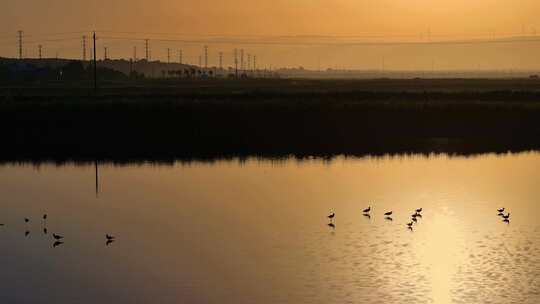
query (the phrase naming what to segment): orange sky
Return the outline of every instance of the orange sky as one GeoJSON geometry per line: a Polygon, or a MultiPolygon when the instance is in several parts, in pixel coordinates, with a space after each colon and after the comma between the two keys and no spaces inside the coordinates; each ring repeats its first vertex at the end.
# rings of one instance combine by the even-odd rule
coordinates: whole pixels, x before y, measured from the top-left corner
{"type": "MultiPolygon", "coordinates": [[[[107,0],[84,1],[72,0],[3,0],[0,20],[0,56],[16,56],[15,34],[18,29],[24,30],[28,43],[25,49],[27,57],[34,57],[36,52],[36,45],[39,39],[49,54],[58,52],[65,57],[80,57],[80,42],[75,39],[79,34],[66,35],[61,37],[73,37],[74,41],[50,42],[44,34],[83,31],[94,29],[137,33],[126,36],[140,38],[163,38],[163,35],[148,33],[180,33],[186,35],[216,35],[229,36],[246,35],[269,36],[284,35],[381,36],[384,41],[408,39],[454,39],[526,34],[533,35],[540,26],[540,1],[536,0],[287,0],[258,1],[234,0],[221,1],[211,0],[188,1],[184,0],[107,0]]],[[[463,53],[485,55],[481,57],[493,58],[494,64],[479,62],[480,66],[499,68],[526,68],[539,67],[537,60],[527,54],[540,51],[539,43],[515,46],[509,49],[474,47],[437,49],[431,60],[414,58],[415,53],[425,53],[425,47],[411,47],[388,50],[388,47],[363,49],[356,47],[323,48],[310,46],[267,46],[217,45],[210,48],[215,52],[219,50],[229,54],[234,47],[243,47],[265,59],[266,64],[315,67],[321,62],[322,67],[378,68],[382,59],[371,59],[385,53],[388,68],[410,69],[411,62],[419,61],[418,65],[431,65],[436,58],[441,68],[465,68],[473,63],[463,58],[463,53]],[[363,59],[349,57],[360,52],[366,55],[363,59]],[[505,55],[508,50],[512,55],[505,55]]],[[[202,45],[154,42],[153,58],[165,60],[167,47],[174,49],[184,48],[186,60],[197,61],[202,45]]],[[[122,41],[109,42],[111,57],[122,57],[131,56],[133,47],[138,42],[122,41]]],[[[118,32],[109,36],[119,36],[118,32]]]]}

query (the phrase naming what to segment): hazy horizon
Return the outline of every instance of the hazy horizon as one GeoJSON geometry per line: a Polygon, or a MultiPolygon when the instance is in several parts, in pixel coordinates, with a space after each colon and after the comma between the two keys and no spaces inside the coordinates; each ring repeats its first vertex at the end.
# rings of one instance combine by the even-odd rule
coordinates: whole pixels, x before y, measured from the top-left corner
{"type": "Polygon", "coordinates": [[[540,53],[540,38],[537,34],[540,24],[534,13],[540,10],[540,3],[533,0],[511,1],[441,1],[434,3],[425,0],[405,1],[309,1],[303,0],[292,3],[283,0],[250,2],[243,0],[235,0],[225,3],[209,0],[197,2],[160,0],[151,2],[142,0],[106,2],[101,0],[92,2],[58,0],[45,3],[36,0],[18,1],[8,0],[0,16],[0,57],[18,57],[17,30],[23,30],[23,57],[38,57],[38,44],[43,45],[43,55],[47,57],[82,58],[82,35],[90,36],[95,29],[99,38],[97,48],[98,58],[103,58],[104,46],[108,49],[109,58],[131,58],[137,46],[137,58],[144,58],[144,39],[150,39],[151,59],[167,61],[167,49],[171,50],[171,61],[178,61],[178,50],[182,50],[183,63],[198,64],[204,45],[209,45],[209,66],[218,65],[218,52],[223,52],[223,66],[232,66],[234,49],[244,49],[245,53],[257,56],[257,67],[304,67],[308,69],[424,70],[532,70],[540,68],[536,54],[540,53]]]}

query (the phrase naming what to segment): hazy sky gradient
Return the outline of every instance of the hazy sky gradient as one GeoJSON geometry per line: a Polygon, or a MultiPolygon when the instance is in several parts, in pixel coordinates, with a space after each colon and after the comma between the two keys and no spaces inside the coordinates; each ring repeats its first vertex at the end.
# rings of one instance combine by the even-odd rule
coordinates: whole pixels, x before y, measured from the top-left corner
{"type": "MultiPolygon", "coordinates": [[[[540,30],[540,0],[303,0],[261,0],[257,1],[237,0],[220,1],[212,0],[187,1],[183,0],[117,0],[113,1],[41,0],[3,0],[0,20],[0,56],[16,56],[15,34],[18,29],[24,30],[28,42],[48,39],[42,34],[51,33],[96,30],[128,31],[138,33],[127,36],[141,38],[156,38],[164,36],[150,33],[181,33],[185,35],[215,35],[230,36],[245,35],[268,36],[322,35],[339,36],[383,36],[382,40],[403,39],[444,39],[497,36],[513,34],[535,35],[536,29],[540,30]]],[[[269,46],[263,47],[243,46],[251,52],[257,54],[265,64],[315,67],[319,65],[326,67],[379,68],[384,55],[387,68],[410,69],[411,63],[418,61],[417,67],[433,65],[432,61],[440,61],[439,68],[465,68],[472,63],[462,55],[483,54],[483,58],[493,59],[493,64],[478,62],[479,66],[498,68],[535,68],[540,66],[530,53],[538,53],[540,49],[538,43],[501,48],[497,47],[437,47],[438,55],[431,55],[432,59],[415,58],[415,53],[425,53],[425,47],[368,47],[297,47],[269,46]],[[349,53],[356,54],[360,52],[364,54],[364,58],[351,58],[349,53]]],[[[177,43],[153,43],[153,58],[165,60],[167,47],[184,49],[186,61],[197,61],[202,45],[181,45],[177,43]]],[[[65,56],[76,57],[80,52],[80,40],[56,42],[43,42],[45,50],[65,56]]],[[[111,58],[131,56],[136,42],[124,41],[109,42],[111,58]]],[[[219,49],[229,53],[236,45],[222,45],[210,48],[215,52],[219,49]]],[[[37,53],[36,48],[29,43],[25,49],[27,56],[32,57],[37,53]]],[[[77,38],[79,34],[61,36],[77,38]]]]}

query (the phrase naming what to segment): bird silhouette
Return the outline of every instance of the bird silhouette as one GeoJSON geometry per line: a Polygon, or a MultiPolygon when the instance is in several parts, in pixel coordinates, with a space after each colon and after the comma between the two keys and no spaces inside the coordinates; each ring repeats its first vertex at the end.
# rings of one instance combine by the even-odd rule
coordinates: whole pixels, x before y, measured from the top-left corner
{"type": "Polygon", "coordinates": [[[61,241],[55,241],[53,244],[53,248],[58,246],[64,243],[61,241]]]}
{"type": "Polygon", "coordinates": [[[47,228],[44,228],[43,231],[44,234],[47,234],[48,232],[47,228]]]}
{"type": "Polygon", "coordinates": [[[417,218],[415,217],[413,217],[412,220],[413,221],[416,223],[417,222],[417,218]]]}
{"type": "Polygon", "coordinates": [[[407,223],[407,225],[408,227],[412,227],[413,226],[413,222],[409,222],[411,223],[407,223]]]}
{"type": "Polygon", "coordinates": [[[368,208],[363,210],[364,213],[369,213],[371,209],[370,205],[368,208]]]}
{"type": "Polygon", "coordinates": [[[501,216],[505,219],[509,219],[510,215],[510,213],[509,213],[506,215],[501,216]]]}
{"type": "Polygon", "coordinates": [[[26,218],[24,219],[25,223],[28,223],[30,221],[28,220],[30,219],[26,218]]]}
{"type": "Polygon", "coordinates": [[[25,230],[25,237],[27,237],[30,233],[31,232],[27,230],[26,232],[25,230]]]}
{"type": "Polygon", "coordinates": [[[497,211],[500,213],[504,212],[505,210],[504,206],[503,208],[498,209],[497,211]]]}
{"type": "Polygon", "coordinates": [[[335,225],[333,223],[329,223],[328,226],[334,229],[335,229],[335,225]]]}
{"type": "Polygon", "coordinates": [[[393,211],[388,211],[390,212],[387,212],[383,215],[388,216],[392,215],[393,211]]]}
{"type": "Polygon", "coordinates": [[[411,215],[413,219],[414,218],[418,216],[418,213],[415,213],[411,215]]]}
{"type": "Polygon", "coordinates": [[[510,222],[508,218],[506,218],[502,221],[504,222],[508,224],[510,223],[508,222],[510,222]]]}
{"type": "Polygon", "coordinates": [[[389,221],[393,221],[392,217],[388,216],[384,218],[389,221]]]}
{"type": "Polygon", "coordinates": [[[417,209],[416,210],[417,214],[418,213],[422,212],[423,209],[421,208],[417,209]]]}
{"type": "Polygon", "coordinates": [[[364,214],[363,215],[363,216],[369,219],[371,218],[370,214],[366,213],[364,214]]]}
{"type": "Polygon", "coordinates": [[[106,242],[106,246],[108,246],[116,240],[112,239],[108,239],[106,242]]]}
{"type": "Polygon", "coordinates": [[[115,239],[115,237],[110,235],[106,234],[106,238],[107,240],[111,240],[115,239]]]}
{"type": "Polygon", "coordinates": [[[422,215],[420,213],[416,213],[416,216],[414,217],[421,218],[422,218],[422,215]]]}
{"type": "Polygon", "coordinates": [[[43,216],[43,220],[46,220],[47,218],[47,214],[44,214],[43,216]]]}
{"type": "Polygon", "coordinates": [[[53,233],[53,237],[54,239],[59,240],[63,238],[63,236],[59,235],[53,233]]]}
{"type": "Polygon", "coordinates": [[[335,218],[335,213],[331,213],[333,214],[328,215],[328,217],[331,221],[332,220],[335,218]]]}

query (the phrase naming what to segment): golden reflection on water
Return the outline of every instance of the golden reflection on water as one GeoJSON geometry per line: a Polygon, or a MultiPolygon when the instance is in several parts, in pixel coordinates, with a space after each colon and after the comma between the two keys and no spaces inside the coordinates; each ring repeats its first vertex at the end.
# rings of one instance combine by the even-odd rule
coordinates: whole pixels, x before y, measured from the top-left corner
{"type": "Polygon", "coordinates": [[[0,190],[4,197],[1,221],[9,223],[0,233],[12,246],[6,247],[2,258],[4,299],[20,302],[22,291],[35,288],[24,300],[53,297],[56,303],[72,303],[74,298],[125,303],[140,301],[207,303],[359,303],[478,303],[487,301],[493,303],[537,303],[540,299],[540,283],[536,279],[540,269],[540,227],[537,222],[540,172],[540,153],[526,153],[517,155],[452,158],[446,156],[351,159],[337,159],[330,162],[292,160],[281,162],[261,161],[178,164],[171,167],[150,165],[119,167],[100,165],[100,196],[95,198],[93,166],[42,166],[37,170],[31,166],[4,166],[0,168],[0,190]],[[19,237],[25,225],[16,220],[25,217],[38,218],[45,210],[49,215],[50,231],[68,234],[67,242],[53,251],[47,239],[38,235],[33,225],[29,239],[19,237]],[[414,210],[424,207],[422,217],[411,232],[405,226],[414,210]],[[510,225],[504,224],[496,214],[496,209],[504,206],[512,213],[510,225]],[[104,233],[116,234],[119,240],[106,248],[102,241],[104,233]],[[336,211],[335,229],[328,227],[326,216],[336,211]],[[361,210],[372,205],[371,218],[362,217],[361,210]],[[384,220],[383,212],[394,211],[393,221],[384,220]],[[62,265],[58,269],[47,265],[62,265]],[[21,273],[33,273],[22,278],[21,273]]]}

